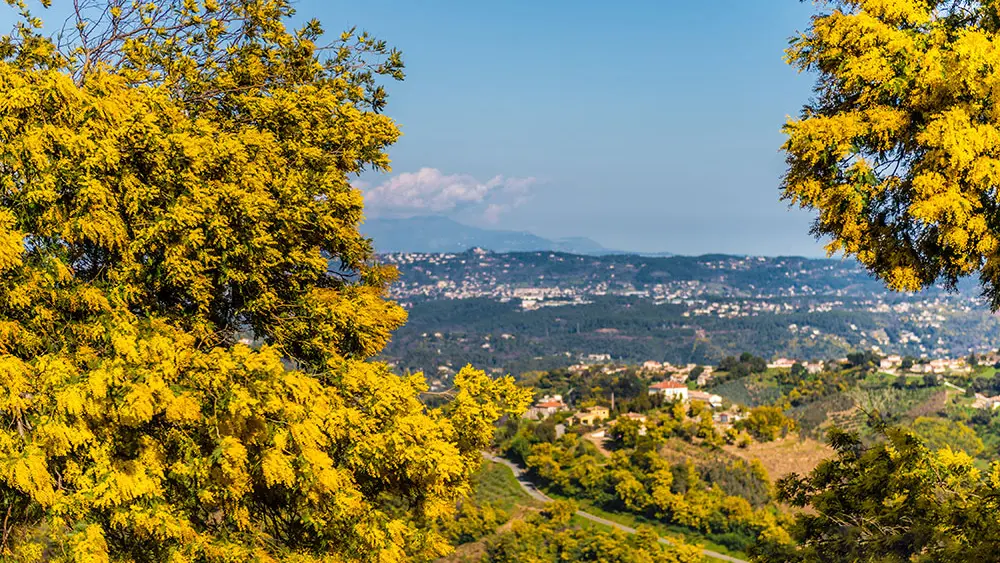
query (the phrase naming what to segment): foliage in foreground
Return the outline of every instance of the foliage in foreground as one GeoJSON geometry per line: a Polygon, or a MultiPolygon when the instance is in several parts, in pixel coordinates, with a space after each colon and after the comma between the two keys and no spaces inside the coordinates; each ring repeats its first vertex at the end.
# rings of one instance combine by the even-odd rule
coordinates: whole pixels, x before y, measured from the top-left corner
{"type": "MultiPolygon", "coordinates": [[[[481,540],[485,552],[480,560],[484,562],[559,561],[583,561],[684,563],[702,560],[700,548],[675,539],[670,545],[660,543],[655,531],[648,527],[641,527],[634,536],[616,530],[608,532],[590,525],[583,528],[574,524],[572,518],[577,509],[573,501],[560,501],[548,505],[541,511],[533,507],[536,503],[522,491],[507,467],[487,463],[474,477],[474,493],[461,507],[457,515],[440,521],[440,527],[445,537],[456,546],[481,540]],[[511,515],[502,505],[527,513],[526,517],[517,516],[506,526],[511,515]],[[514,491],[505,491],[507,484],[497,487],[504,480],[518,488],[514,491]]],[[[467,560],[474,549],[461,555],[467,560]]]]}
{"type": "Polygon", "coordinates": [[[502,509],[488,502],[483,504],[463,503],[456,514],[441,521],[440,525],[441,533],[451,544],[456,546],[475,541],[496,532],[498,528],[509,520],[511,515],[502,509]]]}
{"type": "Polygon", "coordinates": [[[700,548],[677,541],[669,545],[661,544],[655,531],[647,527],[640,528],[637,534],[628,535],[616,530],[610,532],[594,529],[584,529],[570,525],[570,520],[576,510],[574,503],[558,501],[550,505],[540,514],[512,523],[510,530],[487,540],[487,553],[483,560],[496,563],[529,561],[538,562],[581,561],[601,561],[611,563],[698,563],[704,560],[700,548]]]}
{"type": "Polygon", "coordinates": [[[765,541],[753,548],[754,560],[765,562],[829,561],[954,562],[995,560],[1000,544],[1000,528],[996,516],[1000,510],[1000,464],[994,464],[986,474],[977,469],[967,454],[947,448],[931,453],[911,431],[901,428],[885,428],[883,432],[885,440],[866,448],[856,434],[837,431],[830,434],[837,456],[823,462],[808,476],[789,475],[777,483],[779,499],[799,507],[809,506],[812,510],[798,514],[791,530],[795,545],[765,541]]]}
{"type": "Polygon", "coordinates": [[[400,56],[366,35],[345,34],[326,51],[317,43],[323,31],[315,20],[292,32],[283,25],[293,13],[286,0],[178,0],[159,3],[79,2],[76,26],[58,43],[40,34],[41,22],[27,12],[13,34],[0,38],[0,381],[0,506],[4,507],[1,553],[6,561],[401,561],[441,554],[449,548],[431,523],[451,512],[464,494],[498,416],[523,408],[528,397],[507,378],[496,380],[468,367],[457,375],[454,401],[439,409],[427,409],[417,398],[426,386],[421,376],[400,377],[370,358],[380,351],[406,314],[383,296],[394,273],[376,264],[370,242],[358,233],[363,199],[347,177],[367,167],[387,169],[386,149],[399,135],[393,122],[380,113],[386,97],[376,77],[402,77],[400,56]],[[244,329],[264,344],[259,350],[237,343],[244,329]]]}
{"type": "MultiPolygon", "coordinates": [[[[1000,237],[997,191],[1000,179],[996,148],[1000,137],[1000,73],[1000,13],[996,2],[965,0],[830,0],[804,33],[794,39],[787,53],[790,64],[818,75],[815,100],[785,126],[788,167],[783,184],[785,199],[818,211],[813,233],[833,238],[827,250],[855,256],[868,270],[898,290],[919,290],[941,280],[953,288],[961,277],[978,274],[993,311],[1000,307],[1000,237]]],[[[790,476],[778,484],[779,496],[792,504],[814,510],[798,515],[792,534],[798,545],[759,544],[757,558],[762,561],[993,561],[1000,550],[1000,465],[994,463],[984,476],[965,452],[945,448],[932,453],[912,431],[883,428],[885,440],[867,448],[856,435],[836,431],[831,437],[837,456],[819,465],[808,477],[790,476]]],[[[918,419],[916,429],[936,443],[948,443],[976,452],[983,444],[967,429],[918,419]]]]}
{"type": "Polygon", "coordinates": [[[553,443],[539,443],[531,447],[526,465],[538,481],[556,494],[587,500],[608,511],[630,513],[669,524],[688,528],[734,550],[743,550],[759,537],[774,538],[778,544],[789,540],[784,528],[787,518],[770,503],[770,485],[763,466],[738,461],[729,465],[710,465],[700,469],[690,461],[672,464],[658,453],[653,442],[645,437],[637,447],[615,451],[608,460],[592,450],[585,441],[569,433],[553,443]]]}
{"type": "Polygon", "coordinates": [[[833,238],[827,248],[854,256],[870,271],[898,290],[915,290],[933,285],[939,278],[952,286],[963,276],[978,274],[994,311],[1000,306],[1000,234],[996,188],[1000,181],[996,147],[1000,132],[998,80],[1000,25],[996,3],[973,0],[829,0],[805,32],[793,39],[786,56],[792,66],[817,74],[815,99],[803,108],[800,118],[786,123],[788,166],[783,182],[784,196],[795,203],[818,211],[814,234],[833,238]]]}

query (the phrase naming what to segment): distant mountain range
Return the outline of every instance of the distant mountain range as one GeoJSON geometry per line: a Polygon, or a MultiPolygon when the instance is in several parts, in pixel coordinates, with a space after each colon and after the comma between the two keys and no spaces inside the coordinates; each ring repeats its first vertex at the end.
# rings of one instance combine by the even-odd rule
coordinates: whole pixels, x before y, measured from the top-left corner
{"type": "MultiPolygon", "coordinates": [[[[586,255],[632,254],[627,252],[605,248],[597,242],[585,237],[574,237],[555,239],[548,239],[526,232],[482,229],[461,224],[448,218],[439,216],[424,216],[408,218],[369,218],[361,227],[361,232],[366,236],[373,238],[376,250],[380,253],[407,252],[434,253],[451,253],[462,252],[471,248],[482,248],[501,253],[507,252],[554,251],[586,255]]],[[[656,256],[670,256],[670,253],[661,253],[656,256]]]]}

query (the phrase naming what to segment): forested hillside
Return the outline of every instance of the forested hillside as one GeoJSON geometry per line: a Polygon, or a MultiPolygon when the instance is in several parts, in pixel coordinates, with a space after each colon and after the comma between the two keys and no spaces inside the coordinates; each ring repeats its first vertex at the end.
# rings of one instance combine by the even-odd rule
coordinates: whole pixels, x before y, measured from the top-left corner
{"type": "Polygon", "coordinates": [[[409,310],[408,324],[395,332],[383,356],[405,369],[446,377],[467,362],[498,372],[517,372],[571,365],[594,355],[608,355],[616,361],[638,363],[646,360],[706,364],[748,349],[768,358],[783,356],[810,359],[834,359],[854,350],[876,346],[885,353],[962,357],[973,351],[985,352],[1000,346],[1000,323],[980,299],[974,284],[966,280],[953,293],[936,286],[915,294],[894,294],[850,261],[720,256],[654,258],[634,256],[591,257],[548,252],[501,254],[473,250],[462,254],[414,254],[382,256],[382,260],[399,268],[400,277],[391,294],[409,310]]]}

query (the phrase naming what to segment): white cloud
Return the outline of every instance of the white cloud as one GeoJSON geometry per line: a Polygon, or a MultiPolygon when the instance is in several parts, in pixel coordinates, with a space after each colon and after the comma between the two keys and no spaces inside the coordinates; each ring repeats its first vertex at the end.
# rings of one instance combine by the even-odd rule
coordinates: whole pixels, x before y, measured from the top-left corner
{"type": "Polygon", "coordinates": [[[506,204],[489,204],[483,212],[483,218],[487,223],[495,224],[499,221],[500,215],[509,211],[512,207],[506,204]]]}
{"type": "Polygon", "coordinates": [[[407,216],[437,214],[447,214],[451,212],[472,210],[482,213],[485,220],[494,223],[498,221],[500,215],[527,202],[531,196],[531,189],[537,183],[535,178],[510,178],[498,175],[483,183],[470,175],[458,174],[445,174],[434,168],[423,168],[416,172],[399,174],[374,187],[358,184],[364,193],[367,212],[374,216],[407,216]]]}

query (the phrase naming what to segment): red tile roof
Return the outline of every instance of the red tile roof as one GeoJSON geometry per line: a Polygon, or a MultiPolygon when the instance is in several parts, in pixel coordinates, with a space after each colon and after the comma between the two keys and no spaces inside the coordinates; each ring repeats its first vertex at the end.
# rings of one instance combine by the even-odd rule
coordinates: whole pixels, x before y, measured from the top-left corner
{"type": "Polygon", "coordinates": [[[559,408],[565,406],[565,404],[561,402],[555,401],[547,401],[549,402],[539,403],[536,406],[540,408],[559,408]]]}
{"type": "Polygon", "coordinates": [[[657,383],[650,386],[651,389],[675,389],[686,388],[686,385],[678,382],[670,381],[663,381],[658,383],[657,383]]]}

